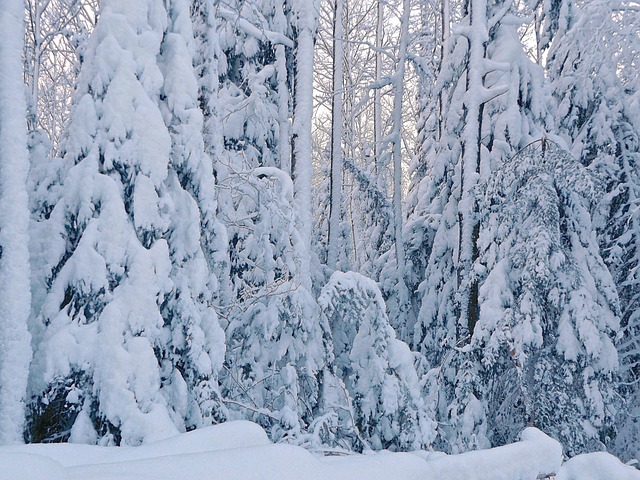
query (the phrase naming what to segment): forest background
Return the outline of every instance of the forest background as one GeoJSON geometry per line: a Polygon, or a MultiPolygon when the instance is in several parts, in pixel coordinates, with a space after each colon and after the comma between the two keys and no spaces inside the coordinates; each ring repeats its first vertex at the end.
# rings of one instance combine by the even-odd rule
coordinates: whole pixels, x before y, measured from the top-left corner
{"type": "Polygon", "coordinates": [[[607,448],[625,460],[638,457],[640,402],[640,267],[639,56],[640,3],[630,0],[332,0],[26,0],[4,0],[0,8],[0,276],[0,442],[60,442],[136,445],[215,423],[242,418],[261,423],[273,440],[341,451],[435,449],[455,453],[511,442],[530,424],[561,441],[568,455],[607,448]]]}

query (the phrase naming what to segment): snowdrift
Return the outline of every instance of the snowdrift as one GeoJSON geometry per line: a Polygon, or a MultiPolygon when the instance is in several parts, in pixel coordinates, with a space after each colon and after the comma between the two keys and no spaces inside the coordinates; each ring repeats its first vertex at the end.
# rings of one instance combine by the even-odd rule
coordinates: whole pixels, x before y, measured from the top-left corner
{"type": "Polygon", "coordinates": [[[560,444],[536,429],[530,428],[524,431],[520,442],[493,449],[448,456],[433,452],[395,453],[383,452],[361,455],[319,457],[298,446],[271,443],[262,429],[252,422],[238,421],[202,429],[138,447],[107,447],[67,444],[0,446],[0,480],[7,480],[217,480],[422,480],[533,480],[557,473],[559,480],[602,480],[607,479],[640,480],[640,472],[621,463],[613,457],[600,453],[576,457],[561,467],[562,451],[560,444]]]}

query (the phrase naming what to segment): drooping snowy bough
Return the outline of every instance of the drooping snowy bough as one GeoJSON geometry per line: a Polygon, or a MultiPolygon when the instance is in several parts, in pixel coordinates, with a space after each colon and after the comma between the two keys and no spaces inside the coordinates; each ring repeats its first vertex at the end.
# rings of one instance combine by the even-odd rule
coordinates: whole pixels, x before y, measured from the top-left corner
{"type": "Polygon", "coordinates": [[[474,266],[480,278],[479,304],[481,313],[471,342],[482,365],[480,372],[484,385],[493,385],[485,399],[489,414],[497,419],[494,439],[508,439],[527,424],[535,425],[562,441],[570,454],[595,448],[608,435],[615,411],[615,382],[619,362],[615,342],[619,325],[617,293],[612,278],[600,255],[590,214],[599,192],[589,173],[558,145],[543,139],[528,146],[503,165],[483,186],[481,229],[478,260],[474,266]]]}

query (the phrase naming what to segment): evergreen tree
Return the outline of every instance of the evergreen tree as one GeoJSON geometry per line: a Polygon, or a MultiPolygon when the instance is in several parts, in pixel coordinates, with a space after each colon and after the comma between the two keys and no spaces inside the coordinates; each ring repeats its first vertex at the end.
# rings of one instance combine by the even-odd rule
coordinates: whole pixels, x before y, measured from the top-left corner
{"type": "Polygon", "coordinates": [[[637,205],[640,188],[638,141],[640,122],[634,103],[634,97],[637,93],[637,60],[634,56],[638,46],[638,40],[627,33],[631,25],[637,25],[639,15],[632,9],[627,9],[619,2],[593,1],[574,9],[567,30],[561,35],[556,36],[549,51],[548,68],[557,105],[558,130],[570,146],[572,152],[593,174],[604,187],[605,194],[598,203],[598,213],[594,220],[603,257],[615,281],[620,298],[622,339],[619,346],[622,378],[627,385],[622,391],[631,403],[620,413],[621,437],[616,448],[625,455],[632,455],[640,448],[632,432],[636,428],[634,414],[640,407],[637,382],[640,370],[640,349],[637,343],[637,334],[640,327],[638,308],[640,301],[640,215],[637,205]]]}
{"type": "Polygon", "coordinates": [[[289,176],[276,167],[259,167],[244,176],[234,187],[239,193],[234,206],[238,221],[232,241],[231,272],[233,284],[234,303],[229,310],[227,327],[227,368],[224,382],[225,396],[230,406],[239,411],[240,416],[259,422],[268,429],[273,438],[280,439],[285,435],[296,436],[306,430],[319,413],[320,377],[330,362],[330,333],[325,321],[318,321],[320,313],[316,301],[302,283],[300,269],[301,241],[296,224],[296,213],[293,207],[293,185],[289,176]]]}
{"type": "MultiPolygon", "coordinates": [[[[286,4],[282,1],[232,3],[218,7],[219,56],[217,63],[220,75],[216,101],[223,138],[215,166],[221,190],[219,211],[229,235],[230,273],[229,305],[224,305],[227,351],[223,383],[225,400],[236,417],[253,419],[266,427],[273,438],[300,437],[320,413],[320,379],[331,359],[330,334],[327,325],[317,321],[320,313],[311,291],[309,264],[310,237],[302,232],[310,228],[310,206],[299,199],[300,183],[306,181],[300,170],[307,161],[310,181],[310,153],[299,140],[310,134],[310,125],[296,123],[305,112],[297,114],[291,99],[297,88],[297,64],[294,57],[303,49],[294,45],[302,33],[301,18],[314,13],[307,12],[308,6],[286,4]],[[298,144],[293,147],[290,122],[296,124],[298,144]]],[[[305,192],[310,194],[310,182],[305,192]]]]}
{"type": "Polygon", "coordinates": [[[227,238],[220,232],[221,226],[216,216],[217,204],[211,157],[206,155],[202,136],[203,116],[198,107],[198,87],[193,68],[195,46],[188,0],[171,0],[168,4],[169,24],[163,40],[159,61],[164,80],[161,108],[172,142],[169,166],[175,176],[166,182],[166,195],[173,199],[173,205],[168,206],[170,225],[167,235],[172,268],[171,277],[175,286],[162,307],[163,318],[171,320],[169,348],[164,352],[163,377],[172,379],[162,386],[170,405],[180,404],[184,410],[178,412],[189,429],[224,419],[217,381],[217,372],[221,369],[225,350],[225,337],[219,326],[214,304],[218,286],[216,272],[218,252],[224,248],[219,243],[227,238]],[[189,396],[180,398],[185,382],[189,396]]]}
{"type": "Polygon", "coordinates": [[[177,1],[166,4],[155,0],[135,3],[113,0],[103,3],[99,22],[89,41],[76,92],[76,104],[66,141],[64,160],[74,165],[66,175],[62,197],[51,214],[53,258],[49,266],[49,289],[40,317],[42,328],[32,374],[33,399],[29,435],[33,441],[64,441],[137,444],[212,422],[219,414],[216,376],[223,357],[224,337],[210,304],[211,290],[215,287],[204,251],[208,245],[199,232],[215,213],[210,162],[203,151],[202,118],[197,108],[197,88],[191,64],[189,15],[186,2],[177,1]]]}
{"type": "Polygon", "coordinates": [[[336,371],[345,384],[352,399],[356,425],[366,445],[374,449],[416,450],[429,446],[435,437],[435,423],[428,417],[422,397],[414,363],[415,359],[406,344],[398,340],[386,314],[386,308],[380,290],[372,280],[354,272],[335,272],[322,291],[319,300],[332,331],[336,371]]]}
{"type": "Polygon", "coordinates": [[[552,127],[542,70],[530,61],[524,51],[517,30],[519,10],[516,4],[501,1],[489,2],[471,1],[464,3],[464,16],[444,40],[441,64],[434,90],[442,92],[420,125],[435,134],[433,140],[422,142],[422,155],[416,159],[413,170],[422,179],[413,182],[408,227],[410,233],[408,254],[415,269],[425,265],[424,260],[416,260],[423,248],[426,260],[426,272],[411,273],[410,278],[423,279],[417,290],[420,308],[414,330],[412,346],[426,355],[431,366],[437,370],[435,388],[442,391],[439,414],[448,425],[443,448],[458,451],[489,444],[480,427],[487,415],[475,412],[466,420],[461,413],[471,394],[486,409],[487,384],[475,378],[481,367],[472,365],[475,357],[455,349],[470,342],[480,313],[479,297],[480,279],[473,266],[478,256],[478,241],[482,236],[482,227],[478,222],[480,210],[477,184],[519,149],[552,127]],[[478,423],[478,433],[463,439],[459,432],[475,430],[463,424],[472,418],[478,423]],[[478,387],[465,387],[465,381],[478,387]]]}
{"type": "Polygon", "coordinates": [[[570,456],[596,448],[613,433],[618,357],[614,343],[619,327],[617,293],[612,279],[601,258],[590,217],[590,210],[599,195],[598,188],[587,171],[556,144],[544,140],[531,144],[497,169],[487,183],[481,203],[481,232],[476,271],[483,272],[479,296],[480,315],[471,343],[482,364],[481,379],[490,389],[487,401],[491,443],[498,444],[512,441],[525,426],[532,424],[559,439],[570,456]]]}
{"type": "MultiPolygon", "coordinates": [[[[220,83],[220,66],[222,54],[220,47],[218,25],[213,0],[194,0],[191,4],[191,11],[194,39],[194,43],[191,47],[198,85],[198,102],[204,119],[203,138],[205,151],[212,163],[214,178],[220,178],[219,170],[223,170],[221,161],[224,152],[223,137],[221,125],[222,119],[220,112],[221,105],[218,99],[218,91],[220,83]]],[[[229,271],[228,236],[222,221],[212,217],[205,220],[206,227],[203,223],[202,234],[205,239],[205,254],[212,270],[216,275],[218,282],[217,288],[213,291],[219,309],[230,301],[229,271]]],[[[215,205],[216,213],[220,211],[219,190],[218,185],[206,193],[215,205]]],[[[212,208],[207,215],[212,215],[212,208]]]]}

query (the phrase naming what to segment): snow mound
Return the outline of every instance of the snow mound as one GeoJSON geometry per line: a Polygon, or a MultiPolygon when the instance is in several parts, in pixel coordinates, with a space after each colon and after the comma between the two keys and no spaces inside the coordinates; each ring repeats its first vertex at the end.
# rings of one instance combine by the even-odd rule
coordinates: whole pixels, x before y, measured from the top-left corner
{"type": "MultiPolygon", "coordinates": [[[[54,460],[65,467],[93,464],[99,464],[134,461],[165,456],[175,456],[240,448],[244,448],[269,445],[270,442],[264,430],[257,424],[246,421],[233,421],[211,427],[196,430],[156,442],[150,443],[137,447],[105,447],[90,445],[68,444],[41,444],[6,446],[0,448],[0,453],[4,454],[15,453],[37,455],[54,460]]],[[[0,472],[3,464],[0,461],[0,472]]]]}
{"type": "Polygon", "coordinates": [[[556,480],[640,480],[640,472],[634,468],[624,464],[617,458],[605,452],[598,452],[575,456],[564,463],[558,474],[556,480]]]}
{"type": "Polygon", "coordinates": [[[374,454],[319,457],[300,447],[286,444],[272,444],[260,426],[246,421],[237,421],[178,435],[169,439],[136,447],[106,447],[70,444],[29,445],[0,447],[0,480],[291,480],[530,480],[561,472],[556,480],[640,480],[640,474],[607,454],[582,455],[571,460],[560,470],[562,451],[560,444],[533,427],[522,432],[520,442],[492,449],[448,456],[433,452],[393,453],[385,451],[374,454]]]}
{"type": "Polygon", "coordinates": [[[560,443],[552,439],[536,428],[527,428],[522,433],[520,442],[486,450],[474,451],[461,454],[437,458],[428,463],[434,473],[428,478],[452,480],[490,479],[494,480],[527,480],[545,477],[558,471],[562,461],[562,447],[560,443]]]}

